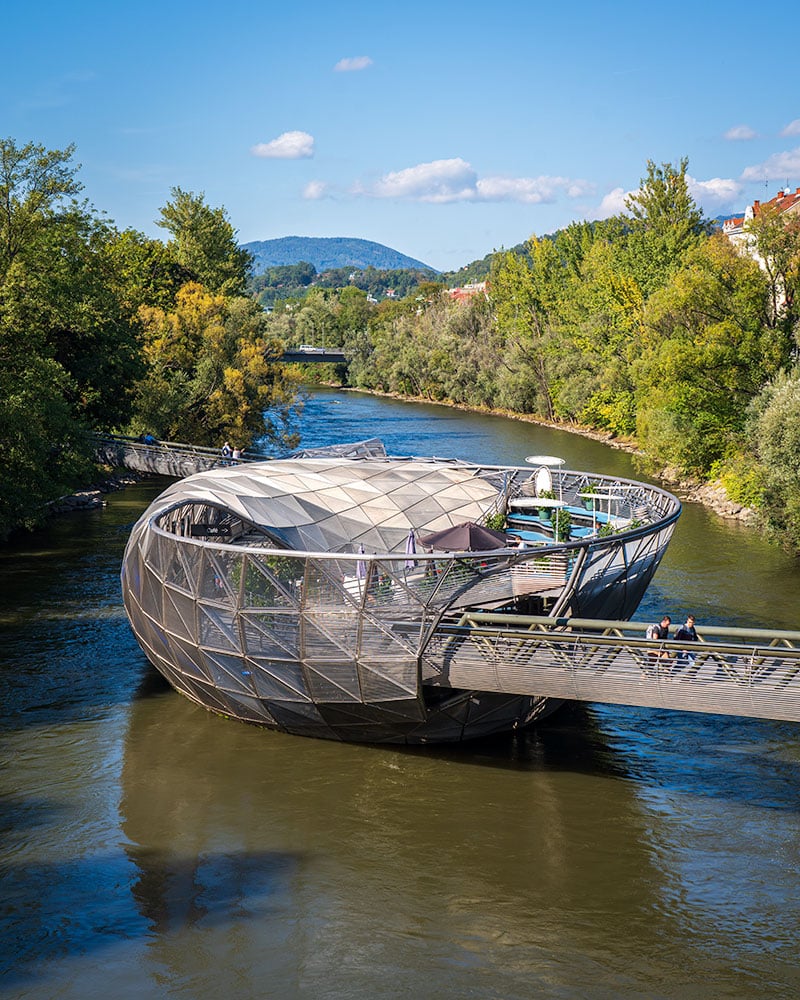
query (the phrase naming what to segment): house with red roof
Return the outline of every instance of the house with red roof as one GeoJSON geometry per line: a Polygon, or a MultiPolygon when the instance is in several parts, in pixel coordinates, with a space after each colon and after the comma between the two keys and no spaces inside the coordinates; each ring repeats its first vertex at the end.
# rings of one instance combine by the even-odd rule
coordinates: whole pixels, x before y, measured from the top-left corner
{"type": "Polygon", "coordinates": [[[758,199],[747,207],[743,216],[735,217],[725,220],[723,224],[723,232],[734,244],[741,245],[749,252],[748,246],[750,242],[744,228],[745,224],[756,217],[765,209],[771,209],[782,215],[800,213],[800,186],[793,192],[787,187],[779,192],[772,200],[762,203],[758,199]]]}

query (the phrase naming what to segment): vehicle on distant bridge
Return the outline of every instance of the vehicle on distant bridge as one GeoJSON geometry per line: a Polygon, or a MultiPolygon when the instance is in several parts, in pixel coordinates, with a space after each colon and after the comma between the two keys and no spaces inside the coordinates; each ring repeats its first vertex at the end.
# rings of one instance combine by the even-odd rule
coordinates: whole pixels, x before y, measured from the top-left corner
{"type": "Polygon", "coordinates": [[[311,353],[318,354],[325,353],[325,348],[321,347],[317,347],[312,345],[302,344],[296,350],[302,353],[311,353]]]}

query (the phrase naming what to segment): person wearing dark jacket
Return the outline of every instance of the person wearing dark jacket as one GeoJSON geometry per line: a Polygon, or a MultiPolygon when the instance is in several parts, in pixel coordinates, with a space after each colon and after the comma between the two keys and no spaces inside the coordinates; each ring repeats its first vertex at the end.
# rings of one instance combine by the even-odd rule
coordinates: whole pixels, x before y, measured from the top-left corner
{"type": "MultiPolygon", "coordinates": [[[[684,624],[677,629],[673,637],[675,641],[686,642],[694,642],[698,641],[698,636],[695,627],[695,617],[692,615],[688,615],[684,624]]],[[[690,666],[694,665],[696,659],[695,655],[683,649],[679,654],[679,661],[684,664],[690,666]]]]}

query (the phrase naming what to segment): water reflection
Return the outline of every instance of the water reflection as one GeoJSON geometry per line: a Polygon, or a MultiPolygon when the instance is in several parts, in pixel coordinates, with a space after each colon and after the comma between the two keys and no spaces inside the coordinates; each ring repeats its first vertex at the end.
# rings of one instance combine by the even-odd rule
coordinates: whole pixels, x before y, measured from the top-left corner
{"type": "Polygon", "coordinates": [[[425,992],[427,974],[416,971],[446,963],[453,996],[472,989],[476,973],[491,996],[529,996],[532,983],[588,984],[596,980],[598,958],[608,947],[608,920],[613,919],[624,946],[648,955],[659,941],[675,933],[670,913],[663,908],[664,873],[654,861],[648,815],[597,728],[581,712],[520,739],[491,740],[468,749],[426,752],[340,745],[264,732],[219,720],[170,693],[134,703],[125,744],[121,808],[127,855],[139,871],[134,897],[142,915],[155,923],[158,956],[179,978],[188,974],[187,955],[160,931],[204,924],[206,903],[217,895],[217,880],[223,878],[220,919],[236,929],[237,959],[247,966],[279,951],[302,974],[301,991],[311,995],[396,995],[406,989],[425,992]]]}

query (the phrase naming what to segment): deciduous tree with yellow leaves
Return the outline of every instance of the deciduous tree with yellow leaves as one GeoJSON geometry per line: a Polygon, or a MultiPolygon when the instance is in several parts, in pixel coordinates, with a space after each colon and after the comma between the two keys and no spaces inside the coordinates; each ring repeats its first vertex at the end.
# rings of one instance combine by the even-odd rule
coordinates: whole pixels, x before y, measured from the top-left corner
{"type": "Polygon", "coordinates": [[[163,438],[213,446],[226,439],[248,448],[254,440],[265,438],[288,447],[296,443],[288,428],[295,403],[295,385],[270,358],[279,356],[283,345],[269,336],[266,315],[253,300],[213,293],[197,282],[187,283],[178,291],[173,309],[142,306],[140,312],[148,372],[137,385],[133,433],[149,431],[163,438]]]}

